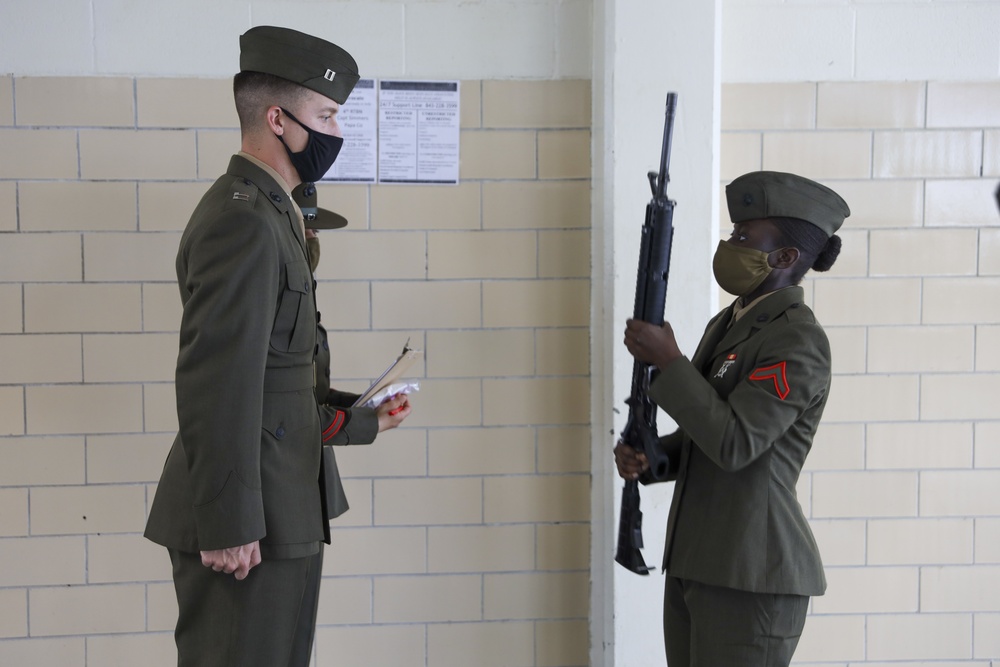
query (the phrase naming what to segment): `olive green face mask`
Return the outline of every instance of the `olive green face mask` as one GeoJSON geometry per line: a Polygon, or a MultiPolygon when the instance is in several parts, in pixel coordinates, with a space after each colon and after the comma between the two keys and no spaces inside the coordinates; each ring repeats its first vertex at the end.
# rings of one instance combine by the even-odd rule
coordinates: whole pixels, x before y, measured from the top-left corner
{"type": "Polygon", "coordinates": [[[318,238],[306,238],[309,264],[312,273],[315,273],[319,263],[320,257],[320,244],[318,238]]]}
{"type": "Polygon", "coordinates": [[[718,285],[727,292],[735,296],[741,296],[751,292],[762,284],[773,269],[767,261],[770,253],[750,248],[741,247],[722,240],[719,244],[713,260],[713,272],[718,285]]]}

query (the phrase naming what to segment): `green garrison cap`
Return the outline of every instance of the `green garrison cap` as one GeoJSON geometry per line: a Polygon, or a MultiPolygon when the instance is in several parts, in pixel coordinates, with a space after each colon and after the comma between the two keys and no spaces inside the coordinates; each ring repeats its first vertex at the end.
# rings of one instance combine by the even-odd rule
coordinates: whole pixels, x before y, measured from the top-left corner
{"type": "Polygon", "coordinates": [[[317,190],[315,184],[310,182],[304,182],[292,190],[292,197],[302,210],[305,227],[311,229],[336,229],[345,227],[348,223],[346,218],[336,213],[317,207],[317,190]]]}
{"type": "Polygon", "coordinates": [[[341,104],[345,102],[359,79],[357,64],[348,52],[332,43],[291,29],[271,26],[258,26],[249,30],[240,37],[240,71],[254,71],[274,75],[301,85],[317,92],[341,104]]]}
{"type": "Polygon", "coordinates": [[[730,183],[726,189],[728,209],[733,223],[749,220],[774,217],[787,217],[800,219],[809,222],[824,231],[828,237],[834,235],[850,214],[849,206],[836,192],[816,182],[794,174],[768,171],[759,171],[742,175],[730,183]]]}

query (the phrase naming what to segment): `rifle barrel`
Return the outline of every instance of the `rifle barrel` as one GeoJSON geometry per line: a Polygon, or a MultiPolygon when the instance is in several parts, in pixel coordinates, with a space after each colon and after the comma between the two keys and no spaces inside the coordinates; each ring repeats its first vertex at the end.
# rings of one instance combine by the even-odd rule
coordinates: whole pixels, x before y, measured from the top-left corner
{"type": "Polygon", "coordinates": [[[669,180],[669,172],[668,168],[669,164],[672,145],[672,130],[677,103],[677,92],[668,92],[666,102],[663,141],[656,196],[657,201],[661,201],[666,196],[666,187],[669,180]]]}

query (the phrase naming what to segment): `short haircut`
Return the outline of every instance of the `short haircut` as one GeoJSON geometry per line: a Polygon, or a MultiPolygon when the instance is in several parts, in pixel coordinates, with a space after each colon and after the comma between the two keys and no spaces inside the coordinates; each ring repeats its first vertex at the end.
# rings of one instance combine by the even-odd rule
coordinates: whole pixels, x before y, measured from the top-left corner
{"type": "Polygon", "coordinates": [[[297,108],[307,94],[308,89],[300,85],[274,75],[252,71],[243,71],[235,75],[233,83],[235,103],[242,131],[245,135],[255,131],[263,124],[265,111],[272,106],[290,107],[297,108]]]}

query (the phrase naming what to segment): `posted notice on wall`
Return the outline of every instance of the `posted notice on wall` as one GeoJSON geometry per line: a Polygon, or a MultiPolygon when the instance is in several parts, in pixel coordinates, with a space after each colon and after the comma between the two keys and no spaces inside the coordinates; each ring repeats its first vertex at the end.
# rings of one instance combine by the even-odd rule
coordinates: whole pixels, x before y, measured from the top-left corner
{"type": "Polygon", "coordinates": [[[380,183],[457,184],[459,179],[459,140],[460,136],[459,81],[416,81],[380,80],[379,85],[378,112],[378,179],[380,183]]]}
{"type": "Polygon", "coordinates": [[[372,79],[359,79],[348,99],[341,107],[337,117],[344,137],[344,143],[335,163],[322,179],[327,181],[365,183],[375,183],[377,178],[378,141],[377,130],[377,121],[378,111],[376,81],[372,79]]]}

